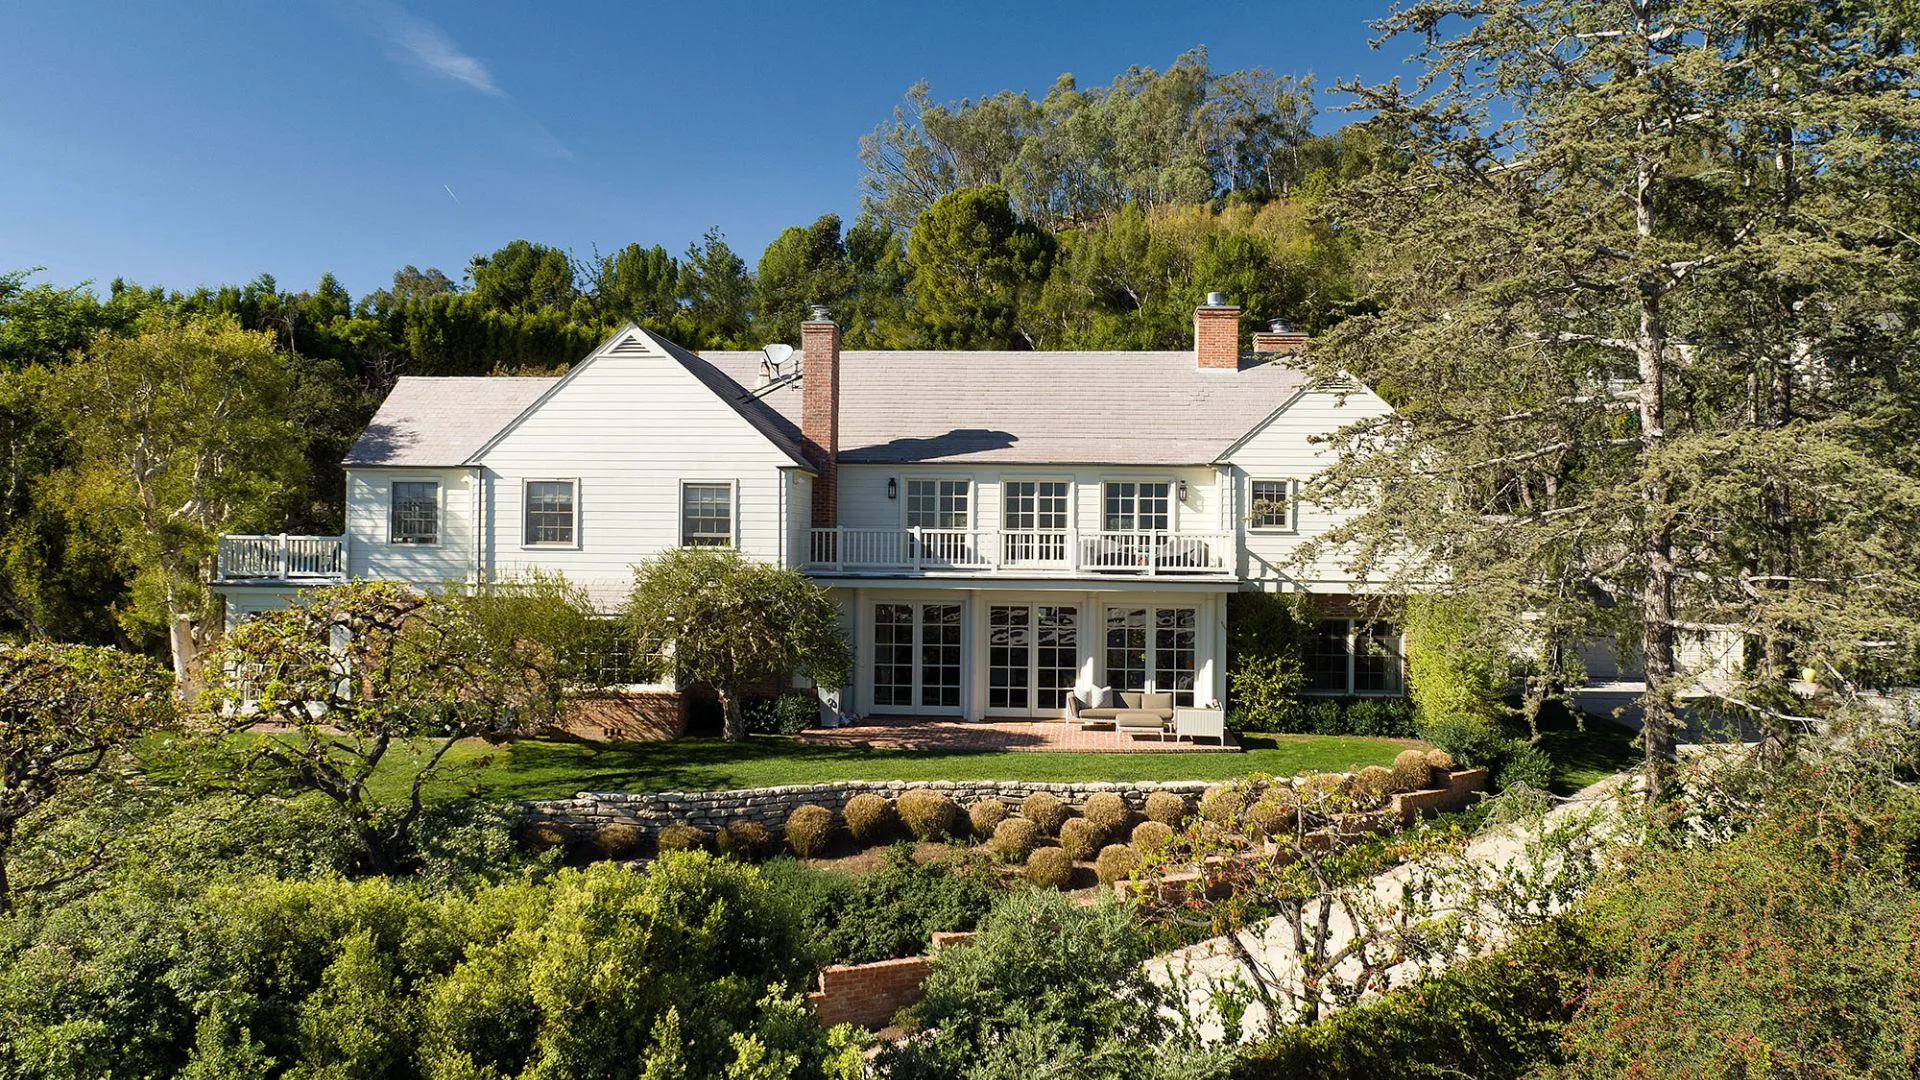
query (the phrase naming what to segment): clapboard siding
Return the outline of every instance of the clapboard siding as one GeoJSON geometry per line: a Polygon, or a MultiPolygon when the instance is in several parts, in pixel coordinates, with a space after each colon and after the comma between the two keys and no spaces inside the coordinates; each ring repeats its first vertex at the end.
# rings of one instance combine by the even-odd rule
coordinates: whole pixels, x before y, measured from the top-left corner
{"type": "Polygon", "coordinates": [[[1329,390],[1303,390],[1265,425],[1230,454],[1233,491],[1232,512],[1227,515],[1239,536],[1240,562],[1238,573],[1241,578],[1271,584],[1289,581],[1308,586],[1347,585],[1354,580],[1336,555],[1324,556],[1305,568],[1294,568],[1289,562],[1302,543],[1335,527],[1348,513],[1302,502],[1297,505],[1292,529],[1276,532],[1251,528],[1246,520],[1251,501],[1250,485],[1253,480],[1289,480],[1297,487],[1327,466],[1333,451],[1312,441],[1360,420],[1390,412],[1390,407],[1373,392],[1359,387],[1344,396],[1329,390]]]}
{"type": "Polygon", "coordinates": [[[357,467],[347,473],[346,502],[349,576],[404,581],[427,587],[470,582],[475,568],[474,487],[472,469],[437,469],[357,467]],[[437,481],[440,485],[440,542],[436,545],[389,543],[390,485],[396,481],[437,481]]]}
{"type": "Polygon", "coordinates": [[[489,572],[500,577],[534,567],[561,572],[590,591],[602,607],[616,606],[631,584],[631,567],[650,555],[679,545],[680,489],[683,482],[725,482],[733,484],[737,546],[750,557],[784,563],[791,541],[786,473],[791,460],[675,360],[639,338],[627,336],[593,356],[484,453],[489,572]],[[576,479],[579,504],[576,548],[530,547],[524,544],[523,484],[534,479],[576,479]]]}

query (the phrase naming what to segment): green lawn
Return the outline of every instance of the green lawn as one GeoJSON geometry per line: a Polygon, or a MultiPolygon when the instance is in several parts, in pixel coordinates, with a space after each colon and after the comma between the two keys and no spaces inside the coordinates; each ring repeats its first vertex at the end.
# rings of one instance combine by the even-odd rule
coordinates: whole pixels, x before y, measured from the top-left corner
{"type": "MultiPolygon", "coordinates": [[[[1399,740],[1353,737],[1245,736],[1241,753],[1136,754],[866,750],[800,745],[785,737],[754,736],[736,745],[712,739],[685,739],[664,743],[602,744],[525,740],[490,749],[477,741],[458,745],[446,758],[450,767],[434,792],[435,799],[474,797],[528,799],[567,797],[581,791],[715,790],[856,779],[938,780],[987,779],[1066,781],[1216,780],[1257,772],[1281,775],[1389,764],[1396,753],[1412,744],[1399,740]]],[[[406,777],[397,769],[381,779],[380,796],[399,796],[406,777]]]]}
{"type": "Polygon", "coordinates": [[[1540,748],[1555,762],[1557,769],[1554,791],[1558,794],[1570,794],[1618,772],[1635,767],[1642,759],[1641,751],[1633,744],[1639,733],[1604,717],[1587,715],[1584,731],[1577,729],[1571,713],[1560,707],[1542,711],[1540,748]]]}

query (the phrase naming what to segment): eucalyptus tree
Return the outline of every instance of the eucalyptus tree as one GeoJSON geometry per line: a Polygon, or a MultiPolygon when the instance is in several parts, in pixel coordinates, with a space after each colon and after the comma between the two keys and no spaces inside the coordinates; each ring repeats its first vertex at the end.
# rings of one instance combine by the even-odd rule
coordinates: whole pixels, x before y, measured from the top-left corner
{"type": "Polygon", "coordinates": [[[1535,643],[1533,679],[1567,679],[1562,647],[1578,636],[1614,631],[1646,670],[1644,741],[1650,796],[1661,795],[1679,695],[1696,694],[1785,735],[1805,717],[1791,677],[1807,668],[1842,690],[1883,684],[1912,672],[1920,636],[1920,491],[1911,360],[1915,321],[1916,66],[1913,19],[1850,0],[1436,0],[1410,5],[1377,24],[1385,39],[1414,38],[1421,75],[1409,85],[1341,87],[1403,138],[1406,170],[1365,175],[1342,191],[1332,214],[1365,253],[1363,289],[1379,310],[1349,319],[1315,345],[1312,362],[1326,379],[1351,373],[1394,400],[1397,414],[1347,428],[1334,439],[1337,462],[1308,495],[1363,511],[1327,542],[1407,589],[1472,597],[1489,640],[1535,643]],[[1737,671],[1707,681],[1682,661],[1687,636],[1738,643],[1737,671]]]}

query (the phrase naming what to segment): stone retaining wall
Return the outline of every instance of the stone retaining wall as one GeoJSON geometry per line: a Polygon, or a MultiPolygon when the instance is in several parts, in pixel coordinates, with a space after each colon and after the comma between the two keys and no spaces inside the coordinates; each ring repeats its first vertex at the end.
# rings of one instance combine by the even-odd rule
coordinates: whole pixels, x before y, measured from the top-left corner
{"type": "Polygon", "coordinates": [[[739,819],[752,820],[772,828],[781,827],[792,810],[803,804],[818,804],[839,813],[854,795],[870,792],[891,798],[913,788],[929,788],[948,795],[963,805],[991,797],[1016,804],[1033,792],[1048,791],[1077,811],[1089,795],[1106,791],[1121,795],[1135,810],[1143,809],[1148,794],[1165,790],[1196,799],[1211,783],[1207,781],[1054,783],[1033,781],[837,781],[825,783],[713,792],[584,793],[571,798],[531,803],[532,821],[554,825],[576,839],[588,839],[601,824],[630,823],[652,832],[669,824],[684,823],[710,829],[739,819]]]}

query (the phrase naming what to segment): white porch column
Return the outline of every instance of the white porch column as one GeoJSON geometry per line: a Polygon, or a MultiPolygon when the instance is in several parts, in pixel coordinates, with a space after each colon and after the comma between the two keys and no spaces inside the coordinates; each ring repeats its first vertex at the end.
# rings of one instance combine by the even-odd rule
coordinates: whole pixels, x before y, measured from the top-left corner
{"type": "Polygon", "coordinates": [[[856,588],[841,591],[847,607],[849,634],[855,658],[855,665],[841,704],[842,709],[863,717],[870,713],[873,663],[873,650],[872,635],[866,632],[871,619],[865,590],[856,588]]]}
{"type": "Polygon", "coordinates": [[[1104,628],[1100,620],[1101,611],[1100,594],[1088,591],[1080,597],[1081,627],[1078,642],[1080,673],[1077,686],[1102,686],[1098,669],[1098,651],[1104,643],[1104,628]]]}
{"type": "Polygon", "coordinates": [[[1212,700],[1225,703],[1227,696],[1227,670],[1226,666],[1228,594],[1213,594],[1203,611],[1206,624],[1209,629],[1210,653],[1205,673],[1196,675],[1196,687],[1211,686],[1212,700]]]}
{"type": "Polygon", "coordinates": [[[964,597],[963,614],[963,651],[962,716],[966,721],[979,721],[986,719],[985,711],[988,699],[988,634],[986,605],[981,590],[967,590],[964,597]]]}

